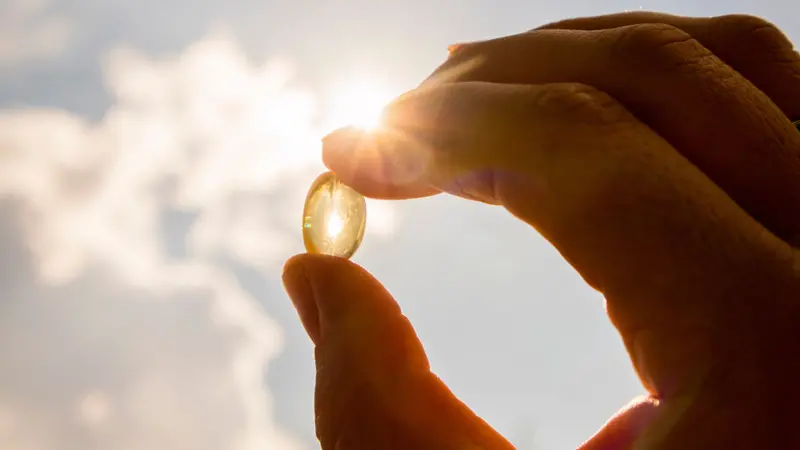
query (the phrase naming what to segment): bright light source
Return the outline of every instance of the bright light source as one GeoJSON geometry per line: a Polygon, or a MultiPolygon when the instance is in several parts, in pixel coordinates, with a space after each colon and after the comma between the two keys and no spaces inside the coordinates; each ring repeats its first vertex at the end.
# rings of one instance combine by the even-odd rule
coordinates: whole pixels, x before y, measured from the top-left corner
{"type": "Polygon", "coordinates": [[[332,90],[329,113],[330,127],[333,129],[345,126],[353,125],[367,129],[372,129],[380,125],[382,112],[385,106],[391,101],[394,96],[390,94],[388,90],[383,89],[375,84],[365,80],[352,80],[337,86],[332,90]]]}
{"type": "Polygon", "coordinates": [[[327,222],[326,227],[326,232],[329,238],[333,238],[337,237],[344,227],[344,222],[340,216],[334,213],[327,222]]]}

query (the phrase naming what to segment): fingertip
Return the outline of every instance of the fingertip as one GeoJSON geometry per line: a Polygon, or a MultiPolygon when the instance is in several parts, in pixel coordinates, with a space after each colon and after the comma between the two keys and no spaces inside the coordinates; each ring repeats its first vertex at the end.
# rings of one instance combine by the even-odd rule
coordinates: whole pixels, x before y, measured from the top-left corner
{"type": "Polygon", "coordinates": [[[301,322],[309,337],[315,345],[319,343],[320,337],[320,325],[318,308],[314,290],[307,273],[305,264],[308,255],[302,254],[291,258],[285,263],[282,276],[282,280],[286,291],[290,298],[297,312],[301,322]]]}
{"type": "Polygon", "coordinates": [[[345,258],[321,254],[300,254],[289,259],[284,270],[284,282],[299,312],[303,311],[301,318],[306,317],[317,324],[322,340],[328,331],[336,328],[344,317],[364,316],[379,322],[400,314],[400,308],[382,284],[361,266],[345,258]],[[307,301],[298,302],[294,296],[303,299],[313,296],[313,310],[307,301]],[[303,289],[304,279],[308,287],[303,289]]]}
{"type": "Polygon", "coordinates": [[[302,266],[304,261],[309,254],[298,254],[291,257],[284,263],[282,275],[282,279],[283,279],[285,283],[287,279],[291,279],[296,275],[297,271],[302,270],[302,266]]]}
{"type": "Polygon", "coordinates": [[[293,256],[285,263],[282,278],[286,290],[306,331],[314,344],[319,346],[327,330],[333,329],[341,318],[353,312],[360,313],[361,305],[367,303],[388,305],[397,307],[393,301],[385,302],[389,294],[381,295],[382,287],[365,269],[347,259],[330,255],[305,253],[293,256]]]}
{"type": "Polygon", "coordinates": [[[351,281],[355,278],[362,278],[369,275],[361,266],[345,258],[325,254],[303,253],[292,257],[285,263],[283,275],[284,283],[288,282],[292,283],[303,277],[312,288],[321,288],[323,293],[328,288],[340,282],[351,281]]]}
{"type": "Polygon", "coordinates": [[[420,151],[414,151],[408,143],[403,141],[403,134],[389,129],[378,129],[370,131],[351,126],[338,129],[323,138],[322,157],[324,165],[345,183],[366,197],[378,199],[403,199],[424,197],[434,195],[440,191],[423,183],[423,173],[426,162],[420,151]]]}
{"type": "Polygon", "coordinates": [[[343,176],[347,176],[357,171],[359,165],[362,165],[366,156],[370,156],[372,152],[374,138],[373,134],[362,128],[354,126],[347,126],[335,130],[322,138],[322,161],[327,167],[343,176]],[[359,159],[359,164],[355,164],[355,159],[359,159]]]}
{"type": "Polygon", "coordinates": [[[322,163],[346,184],[366,196],[372,191],[376,190],[374,186],[379,183],[379,156],[372,142],[372,137],[364,130],[354,127],[346,127],[335,130],[322,139],[322,163]]]}
{"type": "Polygon", "coordinates": [[[652,425],[660,412],[659,402],[651,397],[642,396],[635,399],[619,411],[590,439],[580,446],[578,450],[612,450],[636,448],[636,444],[652,425]]]}
{"type": "Polygon", "coordinates": [[[335,164],[352,152],[367,134],[365,130],[354,126],[347,126],[336,129],[322,138],[323,150],[323,162],[327,164],[331,163],[335,164]]]}
{"type": "Polygon", "coordinates": [[[364,270],[361,266],[345,258],[331,255],[315,253],[302,253],[290,257],[285,264],[284,269],[284,274],[296,266],[301,266],[307,271],[312,272],[336,270],[348,270],[341,267],[354,268],[364,270]]]}

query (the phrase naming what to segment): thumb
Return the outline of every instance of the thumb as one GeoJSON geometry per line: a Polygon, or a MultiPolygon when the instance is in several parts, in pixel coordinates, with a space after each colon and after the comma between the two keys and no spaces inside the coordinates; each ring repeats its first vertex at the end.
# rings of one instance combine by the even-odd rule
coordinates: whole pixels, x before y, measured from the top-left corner
{"type": "Polygon", "coordinates": [[[304,254],[293,257],[285,265],[283,281],[303,323],[316,347],[317,382],[315,400],[317,434],[323,449],[349,450],[372,449],[513,449],[511,445],[457,399],[437,377],[432,374],[424,350],[411,325],[394,300],[382,285],[361,267],[345,259],[321,255],[304,254]]]}

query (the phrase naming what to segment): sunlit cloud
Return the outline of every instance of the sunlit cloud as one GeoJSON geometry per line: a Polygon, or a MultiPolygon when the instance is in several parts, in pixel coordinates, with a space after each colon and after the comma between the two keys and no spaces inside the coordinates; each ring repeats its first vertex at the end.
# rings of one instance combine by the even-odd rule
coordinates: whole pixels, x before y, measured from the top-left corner
{"type": "MultiPolygon", "coordinates": [[[[316,94],[293,84],[292,66],[282,60],[254,65],[229,37],[212,35],[171,58],[155,59],[129,48],[114,49],[104,60],[105,80],[112,104],[100,121],[92,121],[67,111],[38,109],[0,111],[0,199],[10,199],[20,206],[17,220],[36,263],[39,279],[52,286],[66,286],[100,269],[123,287],[136,290],[144,298],[184,299],[200,295],[209,299],[207,317],[179,324],[189,334],[214,332],[227,349],[186,374],[179,356],[169,362],[145,358],[129,370],[137,377],[112,390],[89,386],[71,393],[74,421],[93,433],[103,433],[97,448],[156,448],[162,436],[184,443],[172,448],[204,449],[189,432],[193,426],[214,429],[216,415],[204,416],[201,408],[216,404],[219,391],[231,397],[223,403],[241,416],[241,425],[215,448],[297,450],[301,444],[276,426],[271,400],[262,383],[267,364],[282,350],[282,332],[221,260],[228,259],[272,275],[300,240],[300,224],[304,191],[320,171],[320,140],[328,125],[371,118],[389,98],[377,91],[344,89],[330,94],[341,98],[322,111],[316,94]],[[188,223],[179,238],[185,241],[183,253],[174,254],[165,247],[164,223],[169,212],[185,213],[188,223]],[[185,428],[176,418],[192,417],[201,422],[185,428]],[[164,423],[176,423],[174,429],[164,430],[164,423]]],[[[387,203],[370,201],[368,234],[390,236],[395,226],[394,210],[387,203]]],[[[127,336],[117,338],[120,354],[168,350],[140,347],[144,335],[161,332],[154,329],[130,329],[127,336]]],[[[5,405],[0,394],[0,432],[16,423],[16,416],[58,414],[5,405]]],[[[24,321],[8,331],[27,338],[24,321]]],[[[42,361],[50,358],[48,346],[37,347],[42,361]]],[[[166,307],[153,302],[150,312],[155,316],[166,307]]],[[[104,316],[104,320],[120,323],[124,319],[104,316]]],[[[26,449],[21,440],[10,450],[26,449]]],[[[78,320],[67,315],[62,321],[78,320]]],[[[47,429],[34,430],[47,436],[47,429]]]]}

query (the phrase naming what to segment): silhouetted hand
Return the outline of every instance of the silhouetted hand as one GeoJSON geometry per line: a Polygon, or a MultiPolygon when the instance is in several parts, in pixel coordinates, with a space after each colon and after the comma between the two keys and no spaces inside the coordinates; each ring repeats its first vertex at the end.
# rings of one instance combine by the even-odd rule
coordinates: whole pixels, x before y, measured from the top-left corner
{"type": "MultiPolygon", "coordinates": [[[[612,419],[583,449],[800,449],[800,430],[796,427],[800,397],[800,255],[794,246],[800,241],[800,135],[789,118],[800,118],[800,58],[780,31],[765,21],[745,15],[698,19],[646,13],[633,13],[564,21],[523,34],[456,47],[450,57],[423,85],[393,102],[386,111],[384,127],[368,135],[353,129],[338,130],[324,140],[324,161],[341,179],[369,197],[402,199],[444,192],[505,207],[548,239],[592,286],[605,295],[608,315],[622,337],[641,380],[652,397],[635,402],[612,419]]],[[[316,402],[317,434],[325,450],[436,449],[507,449],[513,447],[458,401],[430,371],[421,343],[389,293],[363,269],[344,259],[303,254],[288,261],[283,280],[316,347],[317,377],[316,402]]]]}

